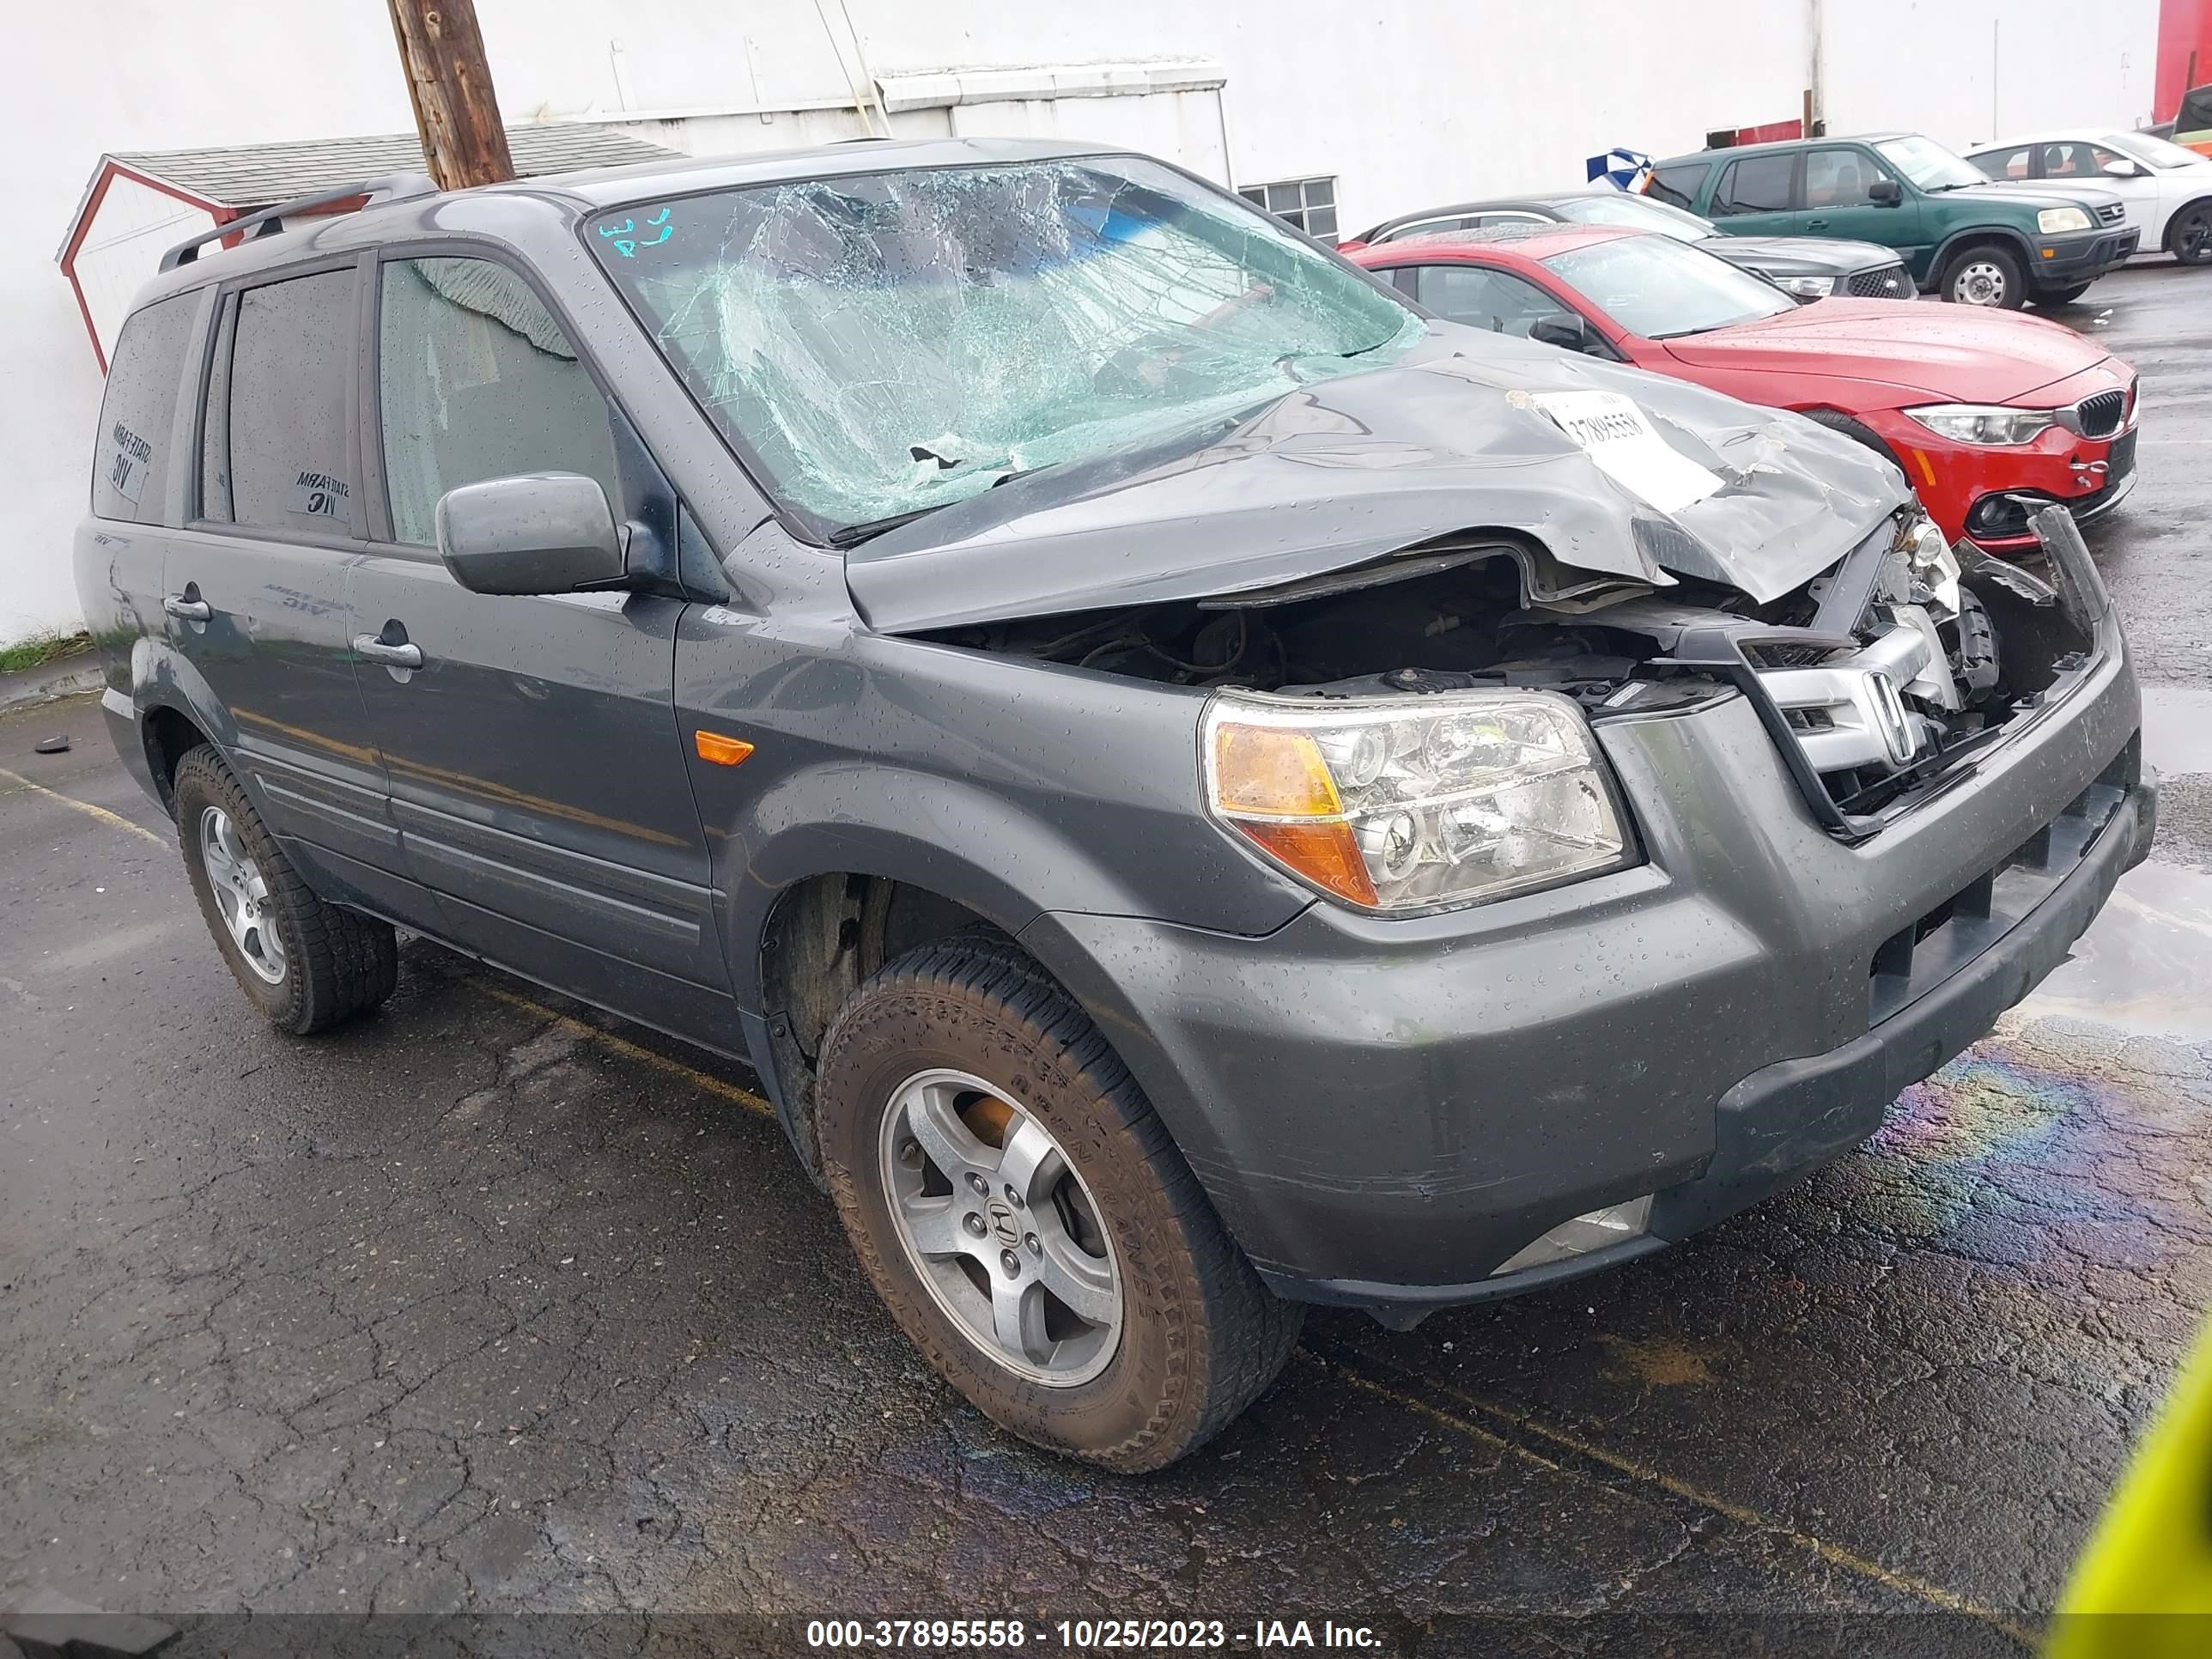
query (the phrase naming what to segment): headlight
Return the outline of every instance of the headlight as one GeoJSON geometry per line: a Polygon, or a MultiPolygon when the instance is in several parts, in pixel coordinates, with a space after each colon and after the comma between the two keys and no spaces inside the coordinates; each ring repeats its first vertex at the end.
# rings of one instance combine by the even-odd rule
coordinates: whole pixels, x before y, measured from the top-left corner
{"type": "Polygon", "coordinates": [[[1570,700],[1534,691],[1475,692],[1328,702],[1222,692],[1208,705],[1201,731],[1208,808],[1218,819],[1303,881],[1362,908],[1397,912],[1462,904],[1619,866],[1627,861],[1627,840],[1581,712],[1570,700]]]}
{"type": "Polygon", "coordinates": [[[1959,442],[1988,446],[2026,444],[2057,422],[2055,410],[1966,404],[1941,404],[1907,409],[1904,412],[1931,432],[1959,442]]]}
{"type": "Polygon", "coordinates": [[[2039,228],[2045,234],[2053,234],[2093,228],[2093,222],[2087,210],[2078,205],[2042,210],[2038,216],[2039,228]]]}
{"type": "Polygon", "coordinates": [[[1960,611],[1960,582],[1961,569],[1958,558],[1933,520],[1923,514],[1906,526],[1901,538],[1913,579],[1930,593],[1939,622],[1957,617],[1960,611]]]}
{"type": "Polygon", "coordinates": [[[1836,279],[1832,276],[1780,276],[1771,278],[1784,291],[1801,299],[1813,299],[1828,296],[1833,293],[1836,279]]]}

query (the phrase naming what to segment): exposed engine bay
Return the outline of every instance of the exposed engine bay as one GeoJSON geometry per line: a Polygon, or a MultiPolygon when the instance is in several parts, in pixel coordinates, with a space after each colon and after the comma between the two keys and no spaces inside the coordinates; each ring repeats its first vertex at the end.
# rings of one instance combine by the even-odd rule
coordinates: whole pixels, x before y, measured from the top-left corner
{"type": "MultiPolygon", "coordinates": [[[[1270,590],[942,630],[943,641],[1169,684],[1327,698],[1409,696],[1488,687],[1534,688],[1574,698],[1593,721],[1697,704],[1734,689],[1750,696],[1820,817],[1846,839],[1873,832],[1875,815],[1932,783],[2042,702],[2057,681],[2086,665],[2094,641],[2060,590],[2022,568],[1946,546],[1932,522],[1915,505],[1899,509],[1823,575],[1765,605],[1723,585],[1686,579],[1664,589],[1623,583],[1540,598],[1538,550],[1505,541],[1440,540],[1373,563],[1270,590]]],[[[2079,547],[2079,534],[2060,509],[2057,530],[2079,547]]]]}

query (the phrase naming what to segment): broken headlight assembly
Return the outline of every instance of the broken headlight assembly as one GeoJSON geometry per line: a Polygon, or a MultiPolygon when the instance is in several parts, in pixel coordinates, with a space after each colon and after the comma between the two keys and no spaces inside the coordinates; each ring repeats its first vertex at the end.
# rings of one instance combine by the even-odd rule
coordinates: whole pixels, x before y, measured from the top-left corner
{"type": "Polygon", "coordinates": [[[1569,699],[1547,693],[1482,691],[1331,701],[1223,691],[1208,704],[1201,729],[1204,780],[1211,814],[1279,866],[1321,891],[1366,910],[1401,913],[1468,904],[1620,867],[1633,857],[1624,820],[1581,712],[1569,699]]]}
{"type": "Polygon", "coordinates": [[[2057,410],[1966,404],[1936,404],[1906,409],[1903,412],[1928,430],[1954,441],[1980,446],[2025,445],[2057,422],[2057,410]]]}

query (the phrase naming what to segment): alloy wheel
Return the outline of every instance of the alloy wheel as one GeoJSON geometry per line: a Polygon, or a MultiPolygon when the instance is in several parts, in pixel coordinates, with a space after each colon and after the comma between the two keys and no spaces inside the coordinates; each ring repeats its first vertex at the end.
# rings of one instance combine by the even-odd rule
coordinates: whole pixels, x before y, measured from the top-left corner
{"type": "Polygon", "coordinates": [[[1073,1387],[1097,1376],[1115,1357],[1122,1327],[1123,1294],[1117,1259],[1091,1196],[1053,1133],[1004,1091],[964,1072],[933,1070],[915,1073],[892,1091],[883,1115],[878,1144],[883,1188],[900,1243],[930,1295],[972,1344],[1008,1370],[1047,1387],[1073,1387]]]}
{"type": "Polygon", "coordinates": [[[202,811],[198,830],[199,849],[211,891],[227,929],[244,961],[260,979],[272,985],[282,983],[286,973],[286,960],[267,881],[244,845],[231,817],[220,807],[210,805],[202,811]]]}
{"type": "Polygon", "coordinates": [[[2212,262],[2212,210],[2197,208],[2185,214],[2176,228],[2172,239],[2175,254],[2182,262],[2193,264],[2212,262]]]}
{"type": "Polygon", "coordinates": [[[2007,272],[1991,261],[1978,260],[1965,264],[1951,278],[1949,298],[1955,302],[1982,307],[2002,307],[2008,296],[2007,272]]]}

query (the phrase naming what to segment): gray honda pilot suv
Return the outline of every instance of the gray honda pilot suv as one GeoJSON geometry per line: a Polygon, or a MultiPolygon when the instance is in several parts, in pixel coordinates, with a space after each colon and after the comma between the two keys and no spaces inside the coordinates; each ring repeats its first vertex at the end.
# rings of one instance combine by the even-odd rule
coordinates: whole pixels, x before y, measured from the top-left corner
{"type": "Polygon", "coordinates": [[[1948,548],[1888,462],[1808,421],[1534,343],[1443,323],[1239,200],[1153,160],[1054,143],[934,141],[632,167],[448,194],[406,179],[351,186],[371,204],[338,217],[288,204],[172,252],[117,344],[76,567],[120,754],[176,820],[188,881],[239,983],[282,1030],[309,1034],[374,1007],[394,988],[397,926],[750,1064],[899,1323],[951,1384],[1016,1434],[1123,1471],[1166,1465],[1232,1419],[1284,1364],[1308,1302],[1358,1307],[1394,1325],[1630,1260],[1751,1204],[1863,1141],[1900,1091],[1960,1051],[2062,959],[2151,834],[2136,689],[2106,591],[2063,508],[2039,519],[2046,576],[1948,548]]]}

